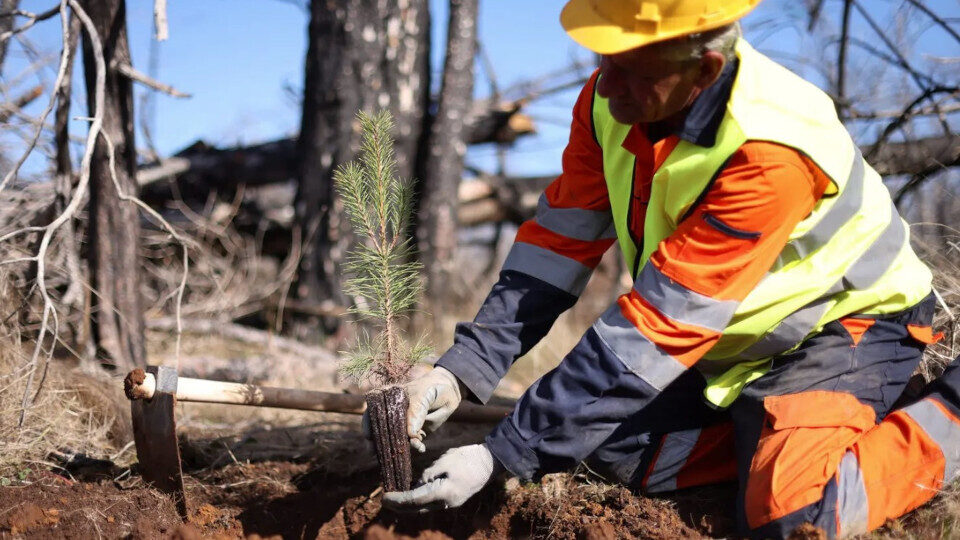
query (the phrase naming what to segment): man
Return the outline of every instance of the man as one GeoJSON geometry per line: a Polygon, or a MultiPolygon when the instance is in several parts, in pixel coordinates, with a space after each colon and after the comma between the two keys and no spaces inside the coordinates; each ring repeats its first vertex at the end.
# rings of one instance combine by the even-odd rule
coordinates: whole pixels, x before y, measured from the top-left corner
{"type": "Polygon", "coordinates": [[[835,537],[865,532],[928,501],[960,469],[960,372],[954,364],[912,404],[893,410],[932,335],[931,274],[910,248],[908,231],[876,172],[864,161],[825,93],[758,53],[739,37],[738,20],[760,0],[623,1],[619,0],[569,0],[560,17],[568,35],[603,58],[576,103],[562,173],[541,197],[536,217],[522,226],[500,276],[473,323],[458,324],[454,344],[430,373],[408,384],[410,442],[422,452],[424,435],[444,421],[464,396],[484,403],[513,361],[542,338],[560,313],[573,305],[603,253],[616,241],[635,279],[634,287],[603,314],[559,365],[531,386],[483,444],[451,449],[424,473],[421,487],[383,497],[387,505],[417,509],[459,506],[503,470],[528,480],[587,460],[610,478],[653,493],[722,481],[738,480],[738,523],[745,535],[784,538],[801,524],[811,523],[835,537]]]}

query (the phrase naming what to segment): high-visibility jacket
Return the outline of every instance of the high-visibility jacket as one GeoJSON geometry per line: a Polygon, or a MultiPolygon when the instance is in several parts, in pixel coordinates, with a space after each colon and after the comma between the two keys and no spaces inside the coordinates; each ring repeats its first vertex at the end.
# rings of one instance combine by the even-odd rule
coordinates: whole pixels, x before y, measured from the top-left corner
{"type": "MultiPolygon", "coordinates": [[[[743,39],[737,47],[739,70],[714,146],[706,148],[681,140],[655,171],[641,235],[631,229],[630,201],[635,199],[634,169],[636,157],[621,146],[632,127],[616,122],[611,116],[605,99],[596,94],[593,99],[593,127],[603,154],[603,167],[616,236],[627,267],[633,269],[637,294],[676,323],[714,331],[719,339],[701,356],[675,358],[652,341],[637,343],[631,323],[620,309],[608,312],[597,330],[641,377],[661,387],[694,364],[711,380],[706,397],[717,405],[728,405],[745,384],[763,374],[770,357],[791,349],[829,322],[853,313],[889,314],[912,306],[930,293],[930,272],[909,247],[909,234],[878,174],[869,166],[836,115],[832,101],[822,91],[752,49],[743,39]],[[745,298],[693,290],[663,274],[649,259],[661,241],[673,233],[689,214],[733,153],[747,141],[770,141],[793,149],[812,160],[828,177],[831,185],[810,214],[797,225],[773,267],[745,298]]],[[[583,225],[558,214],[553,218],[575,237],[583,225]]],[[[528,271],[540,263],[516,257],[506,266],[528,271]]],[[[547,273],[563,270],[545,260],[547,273]]]]}
{"type": "Polygon", "coordinates": [[[707,399],[721,407],[733,402],[743,386],[767,371],[771,357],[794,346],[830,321],[851,314],[890,314],[919,303],[930,291],[931,274],[910,249],[907,231],[878,176],[863,160],[825,93],[739,42],[738,60],[693,102],[681,134],[656,138],[654,126],[616,124],[595,88],[597,73],[589,80],[575,107],[571,138],[563,157],[563,174],[543,193],[535,218],[522,225],[498,280],[472,323],[458,324],[453,345],[436,364],[452,371],[478,401],[486,401],[513,361],[544,336],[559,314],[575,303],[605,251],[617,242],[636,280],[632,290],[617,299],[555,368],[529,388],[514,411],[486,440],[491,451],[512,473],[528,479],[539,471],[558,470],[582,460],[683,372],[693,366],[708,376],[707,399]]]}

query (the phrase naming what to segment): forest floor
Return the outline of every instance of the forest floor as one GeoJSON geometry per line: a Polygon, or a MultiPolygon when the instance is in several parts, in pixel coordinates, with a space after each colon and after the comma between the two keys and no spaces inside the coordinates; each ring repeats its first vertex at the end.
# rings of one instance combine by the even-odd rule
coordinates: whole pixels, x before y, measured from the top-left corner
{"type": "MultiPolygon", "coordinates": [[[[546,538],[603,540],[625,538],[721,538],[735,536],[733,484],[688,490],[660,498],[649,498],[605,482],[583,469],[570,474],[549,475],[538,483],[521,484],[514,480],[491,485],[461,508],[427,514],[398,515],[381,508],[375,457],[358,433],[355,418],[338,421],[330,414],[331,419],[311,426],[250,430],[242,435],[197,439],[181,437],[189,515],[188,523],[180,522],[171,498],[143,484],[135,470],[99,460],[65,470],[31,470],[5,482],[0,491],[0,538],[132,538],[136,539],[267,538],[463,539],[546,538]]],[[[900,521],[892,522],[873,538],[945,538],[957,536],[950,517],[958,512],[943,506],[957,497],[941,497],[937,502],[900,521]]],[[[415,470],[422,470],[445,449],[481,438],[484,431],[480,426],[451,426],[436,434],[431,451],[415,458],[415,470]]],[[[814,531],[807,531],[796,538],[822,538],[814,531]]]]}
{"type": "MultiPolygon", "coordinates": [[[[361,433],[359,416],[199,404],[178,404],[177,418],[190,519],[182,524],[169,497],[145,485],[137,471],[136,454],[129,437],[129,416],[117,413],[128,409],[118,379],[82,384],[75,400],[53,399],[43,411],[61,409],[69,417],[114,418],[98,430],[114,442],[82,447],[80,442],[93,440],[82,430],[68,438],[63,418],[39,426],[51,450],[69,446],[95,459],[78,459],[66,464],[37,448],[14,461],[0,461],[0,538],[151,538],[174,539],[213,538],[491,538],[579,538],[595,540],[621,538],[727,538],[735,536],[733,485],[688,490],[664,497],[648,498],[602,480],[584,467],[570,474],[549,475],[538,483],[521,484],[514,480],[492,484],[461,508],[428,514],[397,515],[381,508],[375,454],[361,433]]],[[[210,337],[185,339],[181,375],[338,391],[343,388],[332,366],[308,363],[302,358],[210,337]]],[[[960,538],[960,493],[951,493],[873,534],[869,538],[960,538]]],[[[479,442],[492,426],[448,423],[428,439],[428,453],[414,456],[415,476],[448,448],[479,442]]],[[[169,363],[167,337],[152,345],[152,363],[169,363]]],[[[80,374],[74,372],[52,387],[53,396],[69,396],[66,384],[76,384],[80,374]]],[[[513,379],[500,388],[502,397],[513,397],[530,381],[513,379]]],[[[807,532],[800,538],[819,538],[807,532]]]]}
{"type": "Polygon", "coordinates": [[[730,523],[708,516],[730,514],[716,504],[727,497],[708,499],[698,496],[672,501],[641,498],[622,488],[584,482],[568,474],[549,477],[541,483],[504,489],[489,489],[460,509],[426,515],[395,515],[381,509],[374,469],[352,477],[315,469],[310,464],[272,461],[252,464],[231,464],[218,469],[193,472],[187,477],[190,519],[185,525],[179,522],[172,502],[162,494],[141,485],[124,485],[109,478],[69,480],[55,475],[42,478],[25,487],[0,489],[0,536],[38,538],[436,538],[691,538],[730,534],[730,523]],[[718,513],[712,513],[704,503],[710,501],[718,513]]]}
{"type": "MultiPolygon", "coordinates": [[[[586,471],[545,477],[541,482],[522,485],[515,480],[492,485],[462,508],[423,515],[397,515],[381,509],[375,458],[357,430],[356,418],[328,415],[330,419],[308,426],[249,430],[243,435],[192,439],[189,427],[181,438],[190,520],[182,525],[170,498],[144,485],[135,471],[100,460],[65,471],[30,471],[0,490],[0,537],[55,538],[495,538],[686,538],[728,536],[732,533],[733,487],[725,486],[689,492],[667,499],[654,499],[633,495],[629,490],[604,483],[586,471]]],[[[479,440],[488,427],[450,425],[437,433],[427,454],[415,457],[415,470],[422,470],[446,448],[479,440]]]]}

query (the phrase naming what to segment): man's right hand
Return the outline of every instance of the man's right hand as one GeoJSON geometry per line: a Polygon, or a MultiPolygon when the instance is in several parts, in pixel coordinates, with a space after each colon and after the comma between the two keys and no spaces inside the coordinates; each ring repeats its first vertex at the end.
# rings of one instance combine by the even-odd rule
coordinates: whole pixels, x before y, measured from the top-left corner
{"type": "Polygon", "coordinates": [[[422,454],[426,450],[423,440],[427,433],[435,431],[443,422],[447,420],[460,404],[462,398],[459,381],[451,372],[441,367],[435,367],[430,371],[407,383],[405,387],[409,402],[407,414],[407,428],[411,446],[422,454]]]}

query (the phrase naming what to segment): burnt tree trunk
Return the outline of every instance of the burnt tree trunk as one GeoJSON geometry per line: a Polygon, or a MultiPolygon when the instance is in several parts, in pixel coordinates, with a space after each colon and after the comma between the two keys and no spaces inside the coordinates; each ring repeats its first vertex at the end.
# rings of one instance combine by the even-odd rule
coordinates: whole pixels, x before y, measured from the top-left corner
{"type": "Polygon", "coordinates": [[[465,121],[472,104],[473,82],[473,69],[477,38],[477,0],[451,0],[450,5],[447,44],[442,83],[437,112],[431,123],[428,142],[428,159],[422,180],[419,219],[417,225],[417,241],[427,280],[425,290],[428,301],[435,310],[445,307],[452,273],[457,242],[457,228],[458,185],[461,180],[466,143],[465,121]]]}
{"type": "MultiPolygon", "coordinates": [[[[69,26],[69,40],[65,45],[68,49],[63,83],[57,91],[57,106],[54,123],[55,161],[55,186],[56,192],[53,208],[54,215],[61,215],[69,204],[74,188],[74,177],[69,145],[69,119],[73,74],[73,68],[81,27],[79,18],[71,14],[69,26]]],[[[65,257],[69,278],[69,284],[62,300],[64,305],[84,313],[80,308],[84,300],[83,281],[79,251],[80,239],[76,234],[76,224],[74,219],[69,219],[61,227],[61,248],[66,251],[65,257]]],[[[74,343],[86,345],[89,326],[89,319],[85,316],[76,322],[68,322],[72,329],[74,343]],[[81,338],[86,342],[81,344],[81,338]]]]}
{"type": "MultiPolygon", "coordinates": [[[[91,165],[90,184],[89,252],[88,259],[93,287],[96,292],[93,297],[93,339],[105,365],[126,369],[145,365],[144,323],[140,294],[137,250],[140,228],[136,207],[128,202],[122,202],[112,180],[109,165],[107,141],[102,135],[95,144],[91,165]]],[[[116,161],[114,171],[121,190],[127,195],[137,195],[133,105],[131,81],[110,66],[116,63],[130,63],[124,0],[83,0],[81,4],[99,32],[107,68],[102,131],[112,144],[116,161]]],[[[89,112],[93,115],[96,65],[89,36],[84,32],[83,55],[89,112]]]]}
{"type": "MultiPolygon", "coordinates": [[[[306,56],[302,122],[297,151],[299,184],[296,199],[297,220],[310,240],[304,251],[296,291],[300,298],[316,302],[332,300],[340,304],[349,303],[341,291],[339,267],[350,238],[349,225],[334,195],[332,174],[339,165],[354,158],[360,142],[360,129],[355,117],[358,110],[390,109],[396,122],[395,143],[399,175],[406,178],[412,176],[422,132],[429,96],[429,14],[426,0],[401,0],[393,3],[370,0],[312,0],[308,33],[309,42],[306,56]]],[[[328,331],[337,323],[332,317],[326,324],[328,331]]]]}
{"type": "MultiPolygon", "coordinates": [[[[19,8],[19,0],[0,0],[0,34],[7,32],[13,29],[16,17],[12,13],[19,8]]],[[[0,68],[2,68],[9,43],[12,41],[12,38],[0,42],[0,68]]]]}
{"type": "Polygon", "coordinates": [[[379,461],[381,478],[385,492],[410,490],[413,479],[409,439],[406,428],[406,415],[409,402],[403,387],[395,386],[384,389],[372,391],[366,395],[366,400],[373,443],[379,461]]]}

